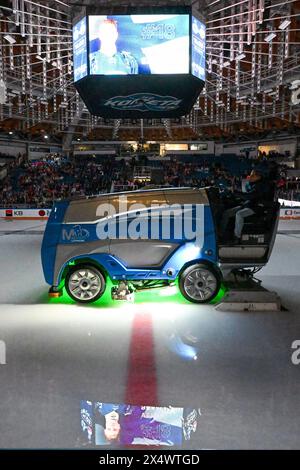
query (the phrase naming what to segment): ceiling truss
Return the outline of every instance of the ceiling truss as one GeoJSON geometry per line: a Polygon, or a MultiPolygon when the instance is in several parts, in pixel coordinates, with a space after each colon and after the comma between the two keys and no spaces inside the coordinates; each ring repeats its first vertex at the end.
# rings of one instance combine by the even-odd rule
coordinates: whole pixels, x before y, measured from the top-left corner
{"type": "MultiPolygon", "coordinates": [[[[289,129],[298,128],[300,105],[292,102],[293,85],[300,77],[300,0],[196,0],[192,1],[174,0],[159,1],[101,0],[97,2],[102,7],[146,5],[192,5],[194,10],[207,22],[207,78],[205,86],[190,114],[178,120],[144,120],[142,127],[144,137],[159,135],[168,139],[177,138],[186,132],[186,138],[224,138],[248,131],[254,133],[265,132],[268,128],[289,129]]],[[[72,20],[83,12],[85,7],[94,3],[90,0],[68,1],[11,0],[1,3],[0,12],[0,128],[4,131],[15,130],[32,135],[48,134],[62,136],[69,134],[94,138],[110,137],[114,138],[140,136],[141,128],[140,120],[106,120],[89,114],[73,85],[72,40],[72,20]]]]}

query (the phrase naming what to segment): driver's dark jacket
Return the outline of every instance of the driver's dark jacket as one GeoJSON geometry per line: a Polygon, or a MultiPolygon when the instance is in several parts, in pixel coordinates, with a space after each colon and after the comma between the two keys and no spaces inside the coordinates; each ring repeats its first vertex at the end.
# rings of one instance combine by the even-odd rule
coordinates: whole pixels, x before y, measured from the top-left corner
{"type": "Polygon", "coordinates": [[[249,183],[249,191],[246,193],[240,193],[239,196],[244,201],[240,204],[245,208],[249,208],[256,211],[262,206],[271,202],[274,200],[274,190],[271,183],[270,183],[263,178],[258,181],[253,183],[249,183]]]}

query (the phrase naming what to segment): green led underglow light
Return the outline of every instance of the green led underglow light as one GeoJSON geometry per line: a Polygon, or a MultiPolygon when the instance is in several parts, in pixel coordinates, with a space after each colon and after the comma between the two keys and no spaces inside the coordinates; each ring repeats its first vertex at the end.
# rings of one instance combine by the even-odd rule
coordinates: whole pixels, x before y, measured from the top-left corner
{"type": "MultiPolygon", "coordinates": [[[[134,294],[134,304],[147,303],[168,303],[173,302],[177,304],[185,304],[190,305],[191,303],[183,297],[179,290],[177,283],[174,286],[158,288],[141,291],[136,291],[134,294]]],[[[111,291],[113,284],[108,278],[105,292],[101,298],[95,302],[88,304],[91,307],[102,307],[117,308],[124,304],[124,301],[114,300],[111,299],[111,291]]],[[[63,295],[58,298],[50,298],[49,302],[53,304],[62,304],[79,305],[69,297],[64,287],[63,289],[63,295]]],[[[227,289],[222,285],[217,295],[210,303],[213,305],[219,303],[225,294],[227,289]]]]}

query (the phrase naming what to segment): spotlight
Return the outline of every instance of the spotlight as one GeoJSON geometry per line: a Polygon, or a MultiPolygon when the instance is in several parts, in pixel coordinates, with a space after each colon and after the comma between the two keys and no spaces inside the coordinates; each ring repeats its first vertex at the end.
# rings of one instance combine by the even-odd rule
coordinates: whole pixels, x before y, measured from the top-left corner
{"type": "Polygon", "coordinates": [[[48,135],[44,135],[44,139],[48,139],[50,137],[48,135]]]}
{"type": "Polygon", "coordinates": [[[245,58],[247,56],[243,53],[240,54],[236,56],[236,60],[241,60],[245,58]]]}
{"type": "Polygon", "coordinates": [[[283,31],[284,30],[291,24],[291,21],[287,19],[285,20],[279,25],[279,29],[283,31]]]}
{"type": "Polygon", "coordinates": [[[10,35],[8,34],[4,36],[4,40],[5,39],[11,44],[17,43],[16,42],[16,40],[10,35]]]}
{"type": "Polygon", "coordinates": [[[271,33],[264,38],[264,41],[269,43],[270,42],[276,37],[276,34],[272,32],[273,33],[271,33]]]}

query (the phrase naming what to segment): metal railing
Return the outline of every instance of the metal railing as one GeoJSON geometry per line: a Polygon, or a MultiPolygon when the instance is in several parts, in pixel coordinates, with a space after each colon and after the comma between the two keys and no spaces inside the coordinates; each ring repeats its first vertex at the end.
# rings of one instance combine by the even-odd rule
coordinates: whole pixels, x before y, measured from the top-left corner
{"type": "Polygon", "coordinates": [[[152,176],[152,167],[144,166],[136,166],[134,169],[133,175],[133,179],[136,180],[143,180],[150,181],[152,176]]]}

